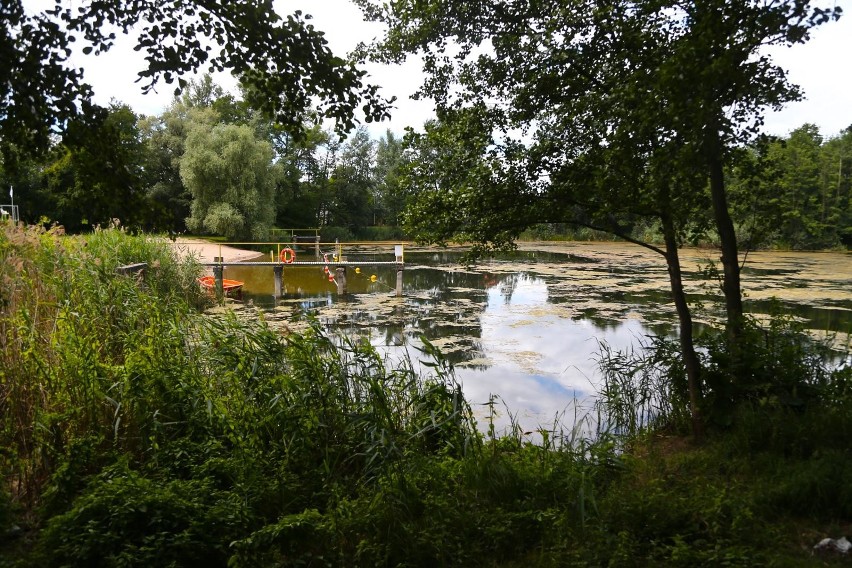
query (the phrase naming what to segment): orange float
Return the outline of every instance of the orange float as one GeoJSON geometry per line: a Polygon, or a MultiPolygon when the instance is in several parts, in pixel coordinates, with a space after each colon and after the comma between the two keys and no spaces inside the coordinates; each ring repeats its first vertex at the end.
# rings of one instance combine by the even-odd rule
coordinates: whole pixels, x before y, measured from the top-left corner
{"type": "Polygon", "coordinates": [[[289,247],[281,250],[279,256],[280,261],[286,264],[290,264],[294,262],[296,257],[295,251],[289,247]]]}

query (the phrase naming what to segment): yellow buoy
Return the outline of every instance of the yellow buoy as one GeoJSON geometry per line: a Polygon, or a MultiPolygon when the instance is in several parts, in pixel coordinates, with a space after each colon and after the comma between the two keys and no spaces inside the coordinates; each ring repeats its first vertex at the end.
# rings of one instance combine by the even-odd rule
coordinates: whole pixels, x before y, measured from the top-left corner
{"type": "Polygon", "coordinates": [[[358,267],[355,268],[355,273],[358,274],[362,273],[361,272],[360,268],[358,267]]]}
{"type": "Polygon", "coordinates": [[[377,280],[377,276],[375,275],[371,275],[370,277],[370,281],[372,282],[376,282],[377,280]]]}

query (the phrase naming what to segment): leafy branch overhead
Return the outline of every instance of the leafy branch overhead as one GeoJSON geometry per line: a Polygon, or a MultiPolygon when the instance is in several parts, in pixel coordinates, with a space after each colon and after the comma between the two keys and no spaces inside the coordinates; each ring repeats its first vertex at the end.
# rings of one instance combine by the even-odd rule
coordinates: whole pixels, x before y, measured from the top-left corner
{"type": "Polygon", "coordinates": [[[228,70],[245,82],[252,104],[295,133],[300,131],[303,119],[314,107],[317,113],[334,120],[339,135],[355,127],[355,112],[362,110],[368,123],[387,117],[390,101],[380,98],[377,86],[364,83],[365,72],[329,51],[324,35],[309,23],[310,17],[298,11],[283,18],[274,11],[272,0],[219,2],[176,0],[169,2],[142,0],[110,2],[86,1],[71,4],[57,1],[52,8],[32,14],[20,0],[2,0],[0,14],[6,24],[0,33],[0,73],[5,79],[0,86],[0,133],[4,142],[38,150],[46,148],[50,133],[87,108],[94,92],[84,81],[83,71],[71,65],[72,45],[80,41],[83,54],[101,55],[114,45],[117,33],[139,33],[135,49],[144,53],[147,66],[137,73],[144,93],[154,89],[161,80],[170,85],[177,81],[176,95],[187,85],[181,75],[198,70],[213,72],[228,70]]]}
{"type": "MultiPolygon", "coordinates": [[[[693,176],[700,171],[706,177],[727,159],[728,148],[748,142],[760,130],[764,110],[801,97],[797,88],[761,49],[768,45],[787,45],[807,40],[810,28],[840,16],[840,8],[824,9],[806,1],[786,2],[707,0],[696,2],[595,0],[458,3],[442,0],[383,3],[375,0],[355,0],[367,17],[388,24],[388,34],[368,53],[378,60],[392,62],[420,53],[424,62],[425,79],[419,93],[436,101],[439,120],[449,122],[476,112],[483,130],[495,138],[487,151],[515,163],[530,191],[516,191],[518,199],[545,203],[538,218],[521,220],[522,225],[538,221],[570,221],[579,204],[587,215],[599,216],[634,206],[634,215],[657,215],[659,207],[635,182],[638,176],[648,176],[656,162],[657,177],[693,176]]],[[[690,200],[703,207],[703,182],[696,192],[675,192],[679,210],[687,212],[690,200]]]]}

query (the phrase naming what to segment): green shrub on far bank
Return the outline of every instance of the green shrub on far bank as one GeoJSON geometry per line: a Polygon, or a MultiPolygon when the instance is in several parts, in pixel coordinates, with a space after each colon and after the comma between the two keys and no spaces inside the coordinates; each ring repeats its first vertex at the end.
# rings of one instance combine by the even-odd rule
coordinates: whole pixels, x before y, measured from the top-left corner
{"type": "Polygon", "coordinates": [[[361,229],[356,235],[360,240],[375,241],[388,241],[392,240],[397,241],[410,240],[402,227],[392,226],[372,226],[361,229]]]}
{"type": "Polygon", "coordinates": [[[322,243],[332,243],[339,239],[340,242],[363,241],[398,241],[407,240],[406,234],[402,227],[390,226],[370,226],[353,229],[345,227],[327,226],[320,229],[321,239],[322,243]]]}
{"type": "Polygon", "coordinates": [[[529,228],[520,234],[518,240],[521,241],[610,241],[621,240],[611,234],[582,227],[575,226],[564,223],[548,223],[535,225],[529,228]]]}
{"type": "Polygon", "coordinates": [[[321,238],[321,242],[326,243],[332,243],[336,241],[345,242],[350,242],[356,240],[352,231],[345,227],[337,227],[327,226],[322,228],[320,232],[321,238]]]}

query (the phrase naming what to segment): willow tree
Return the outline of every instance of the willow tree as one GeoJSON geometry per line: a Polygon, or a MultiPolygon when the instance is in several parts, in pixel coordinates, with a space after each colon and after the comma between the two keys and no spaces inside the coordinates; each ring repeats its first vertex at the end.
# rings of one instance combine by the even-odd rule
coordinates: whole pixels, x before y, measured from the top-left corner
{"type": "MultiPolygon", "coordinates": [[[[812,7],[809,1],[697,0],[693,2],[616,0],[521,0],[513,2],[456,3],[451,0],[401,0],[391,3],[356,0],[369,18],[387,23],[388,33],[372,50],[377,58],[396,62],[415,52],[422,57],[427,77],[419,94],[435,99],[443,136],[452,138],[459,116],[467,126],[455,130],[460,137],[448,147],[479,145],[491,170],[507,178],[455,187],[470,195],[453,208],[432,210],[431,230],[455,223],[436,221],[435,217],[463,217],[481,227],[478,240],[506,242],[531,223],[551,220],[580,222],[626,236],[625,224],[638,215],[651,215],[661,220],[667,250],[654,248],[667,259],[683,334],[691,334],[688,308],[680,286],[677,248],[689,227],[709,208],[720,241],[728,335],[734,345],[741,329],[742,307],[737,242],[728,208],[723,170],[731,149],[759,132],[764,110],[800,96],[763,50],[764,46],[805,42],[810,28],[840,13],[812,7]],[[490,139],[469,135],[472,108],[490,139]],[[469,220],[473,216],[490,219],[488,224],[469,220]]],[[[690,364],[691,337],[681,337],[696,417],[700,382],[697,360],[690,364]]]]}
{"type": "Polygon", "coordinates": [[[246,239],[265,240],[276,217],[275,191],[276,167],[273,163],[272,145],[266,140],[258,139],[253,129],[246,125],[218,124],[212,121],[197,120],[191,125],[185,144],[185,152],[180,160],[180,174],[184,184],[193,196],[187,227],[192,231],[221,235],[231,240],[246,239]]]}

